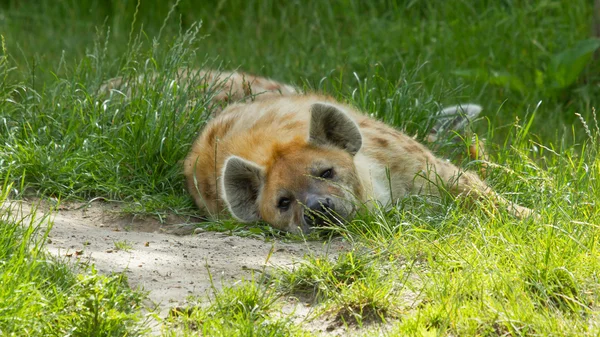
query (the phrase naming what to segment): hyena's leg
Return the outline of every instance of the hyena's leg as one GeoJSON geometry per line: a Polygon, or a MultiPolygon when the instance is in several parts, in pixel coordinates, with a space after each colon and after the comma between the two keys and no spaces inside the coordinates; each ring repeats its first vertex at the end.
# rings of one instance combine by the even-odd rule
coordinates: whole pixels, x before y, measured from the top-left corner
{"type": "MultiPolygon", "coordinates": [[[[426,179],[429,183],[434,182],[438,183],[441,181],[448,188],[450,193],[459,197],[465,197],[470,200],[479,200],[486,199],[491,201],[497,208],[505,208],[512,214],[520,218],[536,214],[532,210],[513,203],[498,195],[475,173],[462,170],[450,163],[436,157],[434,162],[429,165],[426,179]]],[[[471,137],[464,129],[479,115],[482,109],[479,105],[468,103],[444,108],[437,116],[437,120],[426,140],[430,143],[432,148],[438,148],[441,142],[448,141],[455,143],[462,143],[461,137],[471,137]]],[[[469,145],[467,154],[471,160],[483,160],[480,174],[484,175],[488,158],[481,141],[475,138],[469,145]]]]}
{"type": "Polygon", "coordinates": [[[506,208],[509,213],[520,218],[530,216],[535,214],[532,210],[521,206],[507,200],[496,193],[478,176],[472,172],[462,170],[450,163],[441,159],[436,158],[436,162],[430,164],[425,177],[429,184],[439,185],[442,182],[452,195],[474,201],[481,200],[489,200],[498,208],[506,208]]]}

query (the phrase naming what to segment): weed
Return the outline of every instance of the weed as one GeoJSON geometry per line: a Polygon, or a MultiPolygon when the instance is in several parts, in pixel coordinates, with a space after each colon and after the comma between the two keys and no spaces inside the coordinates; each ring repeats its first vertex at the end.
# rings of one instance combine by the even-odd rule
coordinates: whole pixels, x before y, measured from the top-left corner
{"type": "Polygon", "coordinates": [[[114,244],[116,250],[120,250],[122,251],[129,252],[133,247],[131,243],[125,240],[121,241],[115,241],[114,244]]]}

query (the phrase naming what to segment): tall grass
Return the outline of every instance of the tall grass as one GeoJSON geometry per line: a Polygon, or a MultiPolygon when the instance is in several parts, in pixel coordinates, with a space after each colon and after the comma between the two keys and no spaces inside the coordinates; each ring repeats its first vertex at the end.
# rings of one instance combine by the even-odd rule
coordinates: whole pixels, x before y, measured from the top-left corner
{"type": "MultiPolygon", "coordinates": [[[[205,107],[210,98],[210,88],[199,87],[197,77],[173,84],[178,69],[187,65],[190,59],[195,57],[194,51],[188,47],[198,36],[198,30],[195,25],[166,49],[151,48],[143,49],[140,34],[131,44],[130,53],[124,61],[123,81],[129,84],[128,92],[100,90],[100,86],[106,79],[101,65],[105,62],[105,40],[97,40],[93,54],[81,61],[74,74],[64,79],[57,78],[53,84],[39,91],[20,83],[14,84],[3,103],[3,160],[10,164],[12,176],[25,174],[28,188],[46,195],[59,195],[88,198],[98,196],[113,199],[137,201],[148,198],[147,203],[152,205],[152,199],[161,198],[165,203],[162,209],[188,202],[182,190],[179,162],[184,156],[199,127],[211,112],[205,107]]],[[[0,173],[8,173],[5,166],[0,168],[0,173]]]]}
{"type": "Polygon", "coordinates": [[[227,65],[297,83],[305,79],[315,88],[324,76],[345,73],[343,85],[354,84],[353,72],[364,79],[384,69],[387,78],[394,84],[401,83],[406,70],[423,66],[416,79],[426,92],[440,86],[456,89],[453,94],[440,97],[443,103],[456,103],[466,99],[483,103],[495,127],[510,124],[514,116],[543,100],[540,113],[548,123],[536,122],[537,133],[555,137],[557,123],[575,121],[572,111],[582,113],[587,118],[598,97],[597,87],[585,84],[597,82],[598,65],[594,62],[574,86],[556,91],[538,83],[540,78],[551,70],[552,56],[589,37],[593,7],[590,1],[578,0],[569,2],[551,1],[524,2],[502,1],[371,1],[243,1],[239,0],[198,2],[180,0],[163,28],[166,16],[175,2],[145,1],[138,7],[135,1],[99,1],[95,0],[54,2],[45,0],[32,4],[20,1],[3,1],[4,19],[0,22],[8,40],[8,47],[23,77],[37,89],[54,80],[52,72],[62,75],[75,73],[79,61],[92,53],[92,43],[98,31],[106,35],[109,43],[106,53],[108,74],[117,75],[122,64],[120,57],[128,51],[132,27],[136,33],[142,26],[148,37],[141,39],[149,45],[162,28],[161,43],[170,44],[174,35],[193,26],[197,22],[204,23],[200,35],[207,37],[194,44],[198,51],[194,64],[202,64],[205,58],[218,58],[227,65]],[[495,114],[502,103],[504,108],[495,114]]]}

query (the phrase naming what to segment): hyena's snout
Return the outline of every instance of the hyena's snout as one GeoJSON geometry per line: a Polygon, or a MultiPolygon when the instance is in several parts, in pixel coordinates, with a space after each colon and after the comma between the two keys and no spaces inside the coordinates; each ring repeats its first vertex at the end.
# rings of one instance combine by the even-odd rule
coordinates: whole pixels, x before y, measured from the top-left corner
{"type": "Polygon", "coordinates": [[[305,224],[309,227],[316,227],[326,225],[330,223],[335,217],[335,204],[333,199],[329,197],[317,196],[311,195],[306,198],[305,205],[303,217],[305,224]]]}

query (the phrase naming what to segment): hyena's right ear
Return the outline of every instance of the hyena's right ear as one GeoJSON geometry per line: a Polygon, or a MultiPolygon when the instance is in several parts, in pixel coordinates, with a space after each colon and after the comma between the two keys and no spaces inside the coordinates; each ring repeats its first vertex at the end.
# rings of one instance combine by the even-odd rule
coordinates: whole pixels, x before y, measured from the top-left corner
{"type": "Polygon", "coordinates": [[[225,161],[222,177],[222,185],[224,194],[224,198],[232,215],[239,220],[243,222],[252,222],[260,220],[260,214],[258,204],[258,198],[264,182],[264,169],[257,165],[251,162],[236,156],[231,156],[225,161]]]}
{"type": "Polygon", "coordinates": [[[362,145],[362,137],[357,124],[345,113],[335,106],[327,103],[316,103],[311,106],[311,117],[309,137],[309,142],[318,145],[332,145],[341,148],[354,155],[359,151],[362,145]]]}

